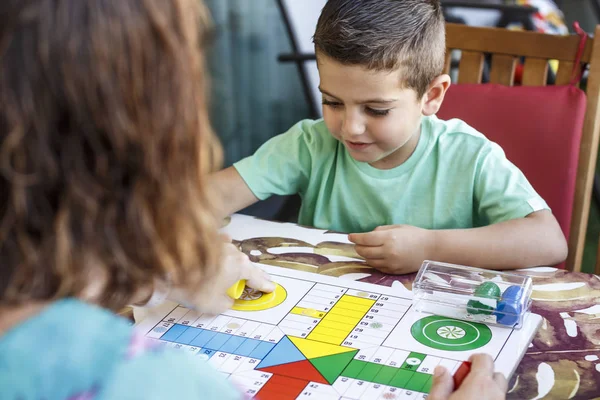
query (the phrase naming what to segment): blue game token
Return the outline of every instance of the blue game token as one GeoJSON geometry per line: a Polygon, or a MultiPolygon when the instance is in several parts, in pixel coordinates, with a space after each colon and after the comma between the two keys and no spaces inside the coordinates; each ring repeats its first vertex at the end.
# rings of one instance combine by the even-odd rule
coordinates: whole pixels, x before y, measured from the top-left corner
{"type": "Polygon", "coordinates": [[[509,302],[519,303],[523,293],[523,291],[522,287],[517,285],[514,285],[507,288],[502,295],[502,300],[509,302]]]}
{"type": "Polygon", "coordinates": [[[504,325],[513,325],[518,322],[520,315],[522,311],[521,300],[523,293],[522,287],[514,285],[507,288],[502,295],[501,301],[499,302],[495,312],[497,318],[497,322],[504,325]]]}
{"type": "Polygon", "coordinates": [[[521,311],[521,307],[520,304],[500,301],[496,309],[495,314],[497,318],[497,323],[510,326],[515,324],[519,319],[521,311]]]}

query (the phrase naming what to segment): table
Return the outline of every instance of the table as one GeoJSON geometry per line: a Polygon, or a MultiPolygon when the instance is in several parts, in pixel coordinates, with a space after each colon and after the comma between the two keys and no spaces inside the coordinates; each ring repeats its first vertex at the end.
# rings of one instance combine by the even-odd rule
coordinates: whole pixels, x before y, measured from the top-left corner
{"type": "MultiPolygon", "coordinates": [[[[585,399],[600,398],[600,276],[570,272],[548,267],[538,267],[514,272],[531,276],[534,283],[532,311],[544,317],[542,325],[509,384],[508,399],[585,399]]],[[[272,222],[241,215],[234,215],[223,229],[234,238],[245,238],[233,242],[255,262],[278,266],[395,287],[399,290],[410,290],[416,274],[404,275],[387,275],[369,267],[359,257],[345,235],[334,232],[300,226],[295,224],[272,222]]]]}

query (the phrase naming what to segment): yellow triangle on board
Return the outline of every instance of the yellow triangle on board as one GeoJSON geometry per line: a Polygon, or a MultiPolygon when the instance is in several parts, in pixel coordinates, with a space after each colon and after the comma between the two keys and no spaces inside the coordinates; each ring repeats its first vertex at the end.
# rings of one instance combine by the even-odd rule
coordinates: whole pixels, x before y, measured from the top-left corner
{"type": "Polygon", "coordinates": [[[353,351],[357,350],[353,348],[340,346],[316,341],[312,340],[293,337],[289,336],[289,338],[292,342],[302,353],[307,359],[310,359],[353,351]]]}

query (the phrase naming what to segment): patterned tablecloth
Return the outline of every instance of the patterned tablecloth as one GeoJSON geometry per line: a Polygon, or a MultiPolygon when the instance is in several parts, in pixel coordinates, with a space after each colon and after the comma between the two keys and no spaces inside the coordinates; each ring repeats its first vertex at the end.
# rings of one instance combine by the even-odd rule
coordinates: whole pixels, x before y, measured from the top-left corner
{"type": "MultiPolygon", "coordinates": [[[[508,399],[591,399],[600,397],[600,276],[569,272],[553,268],[541,267],[514,272],[532,276],[534,284],[532,311],[544,317],[542,325],[509,384],[508,399]]],[[[235,214],[224,229],[234,238],[234,243],[255,262],[395,287],[401,290],[411,290],[415,274],[397,276],[384,274],[367,266],[355,252],[353,247],[342,234],[288,224],[266,221],[235,214]]]]}

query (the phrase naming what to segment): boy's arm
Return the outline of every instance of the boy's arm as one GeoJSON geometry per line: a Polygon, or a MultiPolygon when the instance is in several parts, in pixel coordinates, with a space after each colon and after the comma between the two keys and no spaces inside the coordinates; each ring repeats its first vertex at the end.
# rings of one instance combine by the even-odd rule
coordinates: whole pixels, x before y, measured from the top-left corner
{"type": "Polygon", "coordinates": [[[566,241],[558,223],[550,211],[543,210],[532,213],[525,217],[502,222],[479,228],[443,230],[428,230],[406,225],[382,226],[371,232],[349,235],[349,240],[355,243],[357,253],[366,259],[368,264],[384,272],[400,274],[414,272],[419,268],[423,260],[432,260],[491,269],[511,269],[545,265],[557,265],[566,259],[568,250],[566,241]]]}
{"type": "Polygon", "coordinates": [[[220,209],[220,217],[226,217],[238,211],[255,203],[259,200],[253,193],[238,172],[234,167],[229,167],[211,175],[209,185],[220,197],[219,203],[220,209]]]}

